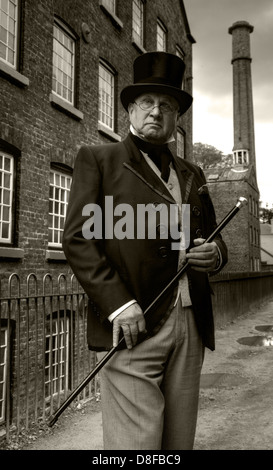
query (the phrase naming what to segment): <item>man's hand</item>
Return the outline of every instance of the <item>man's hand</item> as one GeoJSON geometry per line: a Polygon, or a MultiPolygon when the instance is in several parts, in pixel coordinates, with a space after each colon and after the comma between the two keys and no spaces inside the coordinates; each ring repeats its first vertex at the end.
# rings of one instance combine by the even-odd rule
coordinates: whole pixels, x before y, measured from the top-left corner
{"type": "Polygon", "coordinates": [[[139,333],[143,333],[146,332],[146,324],[142,310],[138,304],[134,303],[118,315],[113,321],[113,346],[115,347],[118,345],[120,330],[122,328],[127,348],[130,349],[136,344],[138,337],[139,333]]]}
{"type": "Polygon", "coordinates": [[[218,259],[218,251],[217,244],[214,242],[208,243],[204,243],[205,239],[199,238],[194,240],[195,247],[190,249],[186,256],[189,263],[194,270],[202,272],[208,272],[213,271],[216,267],[218,259]]]}

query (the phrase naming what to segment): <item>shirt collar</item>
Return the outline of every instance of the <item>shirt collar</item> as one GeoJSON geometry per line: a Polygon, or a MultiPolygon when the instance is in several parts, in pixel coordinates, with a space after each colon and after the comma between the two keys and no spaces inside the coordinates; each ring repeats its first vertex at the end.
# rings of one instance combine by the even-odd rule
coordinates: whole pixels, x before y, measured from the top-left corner
{"type": "MultiPolygon", "coordinates": [[[[144,140],[142,135],[137,132],[135,128],[134,128],[132,124],[130,124],[130,130],[133,135],[135,135],[141,139],[144,140]]],[[[170,143],[175,141],[175,139],[173,135],[164,143],[170,143]]]]}

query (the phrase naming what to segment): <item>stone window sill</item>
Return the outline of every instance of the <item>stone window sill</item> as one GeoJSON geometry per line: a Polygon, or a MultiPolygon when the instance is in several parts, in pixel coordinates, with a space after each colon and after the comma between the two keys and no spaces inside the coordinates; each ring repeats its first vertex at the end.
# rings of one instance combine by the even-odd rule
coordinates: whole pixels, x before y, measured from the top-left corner
{"type": "Polygon", "coordinates": [[[137,52],[145,53],[147,52],[145,48],[144,49],[143,45],[140,44],[138,40],[133,38],[132,43],[134,47],[139,51],[137,52]]]}
{"type": "Polygon", "coordinates": [[[52,105],[59,109],[60,110],[67,113],[73,117],[79,120],[82,120],[84,116],[82,112],[77,109],[72,105],[53,93],[51,93],[49,98],[52,105]]]}
{"type": "Polygon", "coordinates": [[[0,73],[5,76],[5,77],[10,79],[18,85],[24,87],[29,86],[29,79],[20,73],[12,67],[4,62],[0,60],[0,73]]]}
{"type": "Polygon", "coordinates": [[[66,258],[64,252],[60,250],[55,250],[51,249],[53,250],[46,250],[46,260],[49,261],[66,261],[66,258]]]}
{"type": "Polygon", "coordinates": [[[109,16],[114,25],[120,29],[124,28],[123,27],[123,24],[121,20],[108,8],[107,4],[105,4],[104,0],[100,0],[100,6],[101,8],[107,16],[109,16]]]}
{"type": "Polygon", "coordinates": [[[121,141],[121,137],[116,133],[103,124],[99,122],[98,125],[98,130],[99,132],[107,137],[110,137],[112,140],[117,141],[121,141]]]}
{"type": "Polygon", "coordinates": [[[13,259],[22,259],[24,256],[24,250],[19,248],[5,247],[0,247],[0,258],[13,259]]]}

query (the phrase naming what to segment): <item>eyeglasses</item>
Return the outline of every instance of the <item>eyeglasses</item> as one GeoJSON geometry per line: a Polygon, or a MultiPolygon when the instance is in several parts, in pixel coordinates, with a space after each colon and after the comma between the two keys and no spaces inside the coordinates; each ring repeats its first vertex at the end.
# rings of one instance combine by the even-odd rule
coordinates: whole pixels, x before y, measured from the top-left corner
{"type": "Polygon", "coordinates": [[[163,114],[169,114],[174,112],[177,111],[177,108],[173,107],[172,105],[167,103],[163,103],[159,104],[160,105],[155,104],[153,100],[149,98],[147,98],[137,102],[133,102],[143,110],[146,111],[151,111],[156,107],[158,107],[163,114]]]}

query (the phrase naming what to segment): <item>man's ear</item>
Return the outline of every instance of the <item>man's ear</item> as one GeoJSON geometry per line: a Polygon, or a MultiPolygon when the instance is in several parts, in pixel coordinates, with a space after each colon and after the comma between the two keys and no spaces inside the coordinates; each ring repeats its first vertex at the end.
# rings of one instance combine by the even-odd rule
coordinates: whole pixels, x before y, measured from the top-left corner
{"type": "Polygon", "coordinates": [[[130,115],[133,107],[133,103],[129,103],[128,106],[127,110],[128,109],[129,116],[130,115]]]}

